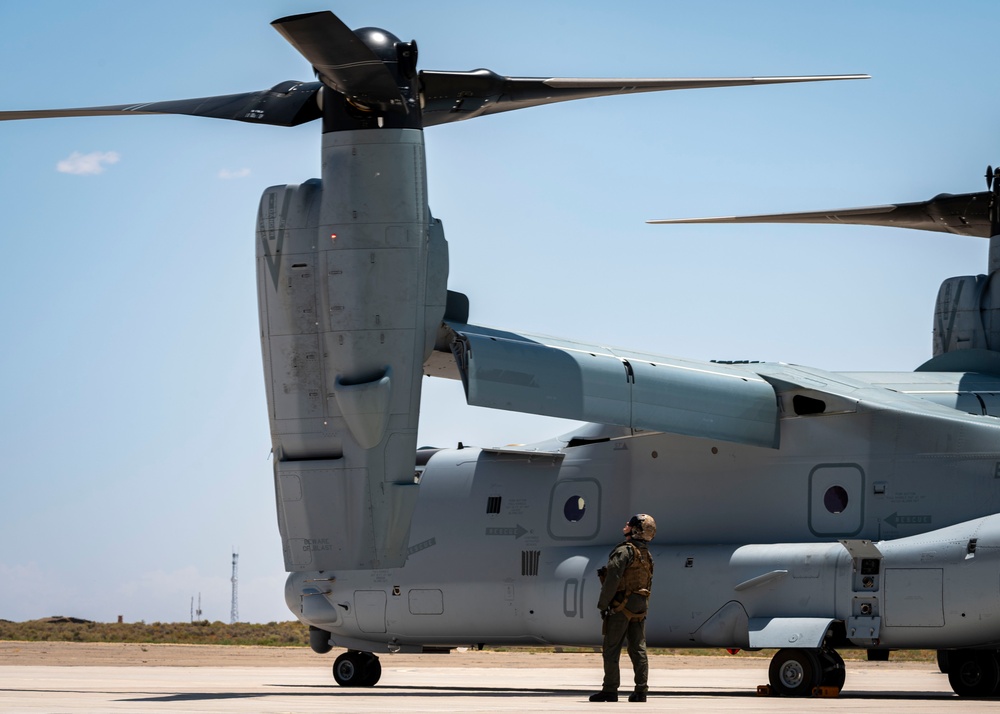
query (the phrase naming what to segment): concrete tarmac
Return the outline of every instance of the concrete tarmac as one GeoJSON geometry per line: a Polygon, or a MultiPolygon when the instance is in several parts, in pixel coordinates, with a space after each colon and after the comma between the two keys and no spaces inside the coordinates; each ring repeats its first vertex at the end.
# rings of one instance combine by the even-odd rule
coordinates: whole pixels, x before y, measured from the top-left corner
{"type": "MultiPolygon", "coordinates": [[[[560,712],[642,706],[642,711],[753,712],[868,712],[887,709],[893,712],[997,711],[1000,701],[960,699],[952,693],[946,678],[932,664],[849,662],[846,688],[837,698],[785,698],[757,696],[757,685],[767,682],[766,659],[758,667],[686,665],[682,668],[652,668],[649,699],[645,705],[631,705],[624,692],[618,703],[590,704],[586,698],[600,686],[601,670],[593,667],[546,667],[545,655],[538,655],[536,666],[507,667],[394,665],[390,657],[383,657],[383,675],[374,688],[345,689],[334,684],[328,667],[305,667],[46,666],[9,664],[0,668],[0,712],[329,712],[560,712]]],[[[627,660],[622,660],[624,680],[631,675],[627,660]]]]}

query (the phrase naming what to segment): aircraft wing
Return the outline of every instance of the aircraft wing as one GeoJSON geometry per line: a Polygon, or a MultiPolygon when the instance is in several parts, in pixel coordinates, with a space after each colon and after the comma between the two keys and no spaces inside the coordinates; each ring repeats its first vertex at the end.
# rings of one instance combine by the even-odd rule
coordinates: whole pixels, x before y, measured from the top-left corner
{"type": "Polygon", "coordinates": [[[460,376],[470,405],[628,427],[639,430],[668,432],[777,449],[779,440],[777,399],[773,387],[748,366],[677,359],[535,335],[521,334],[449,321],[425,372],[437,376],[460,376]]]}
{"type": "Polygon", "coordinates": [[[990,192],[960,194],[941,194],[928,201],[885,205],[860,208],[825,211],[700,218],[649,220],[649,224],[741,223],[849,224],[896,227],[950,233],[963,236],[990,237],[990,225],[988,213],[990,198],[990,192]]]}
{"type": "Polygon", "coordinates": [[[962,350],[965,359],[941,361],[937,358],[910,373],[831,373],[812,368],[776,363],[748,362],[704,362],[650,354],[546,336],[512,332],[468,324],[446,317],[432,354],[423,367],[426,375],[462,380],[470,405],[625,427],[641,431],[670,433],[768,448],[779,448],[778,420],[783,416],[856,412],[863,401],[868,409],[936,413],[940,416],[1000,414],[1000,358],[984,350],[962,350]]]}

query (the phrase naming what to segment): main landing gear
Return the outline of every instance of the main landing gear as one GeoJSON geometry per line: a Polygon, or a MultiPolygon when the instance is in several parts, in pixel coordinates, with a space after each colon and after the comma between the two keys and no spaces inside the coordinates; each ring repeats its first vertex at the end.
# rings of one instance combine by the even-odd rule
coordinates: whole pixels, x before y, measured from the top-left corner
{"type": "MultiPolygon", "coordinates": [[[[968,697],[993,698],[1000,697],[1000,650],[951,650],[946,652],[945,663],[949,682],[956,695],[968,697]]],[[[939,655],[939,664],[942,659],[939,655]]]]}
{"type": "Polygon", "coordinates": [[[846,672],[843,659],[836,651],[828,648],[812,649],[785,648],[780,650],[773,656],[769,668],[769,682],[773,693],[785,696],[811,696],[815,688],[821,686],[842,689],[846,678],[846,672]]]}
{"type": "Polygon", "coordinates": [[[332,668],[334,678],[340,686],[351,687],[372,687],[379,681],[381,674],[381,665],[378,657],[371,653],[349,650],[336,658],[332,668]]]}
{"type": "MultiPolygon", "coordinates": [[[[814,649],[785,648],[778,650],[772,659],[769,668],[769,680],[771,691],[775,694],[787,696],[811,696],[815,687],[843,688],[846,673],[843,660],[836,651],[828,648],[814,649]]],[[[961,697],[990,698],[1000,698],[1000,650],[965,650],[938,651],[938,664],[942,672],[946,672],[953,691],[961,697]]]]}

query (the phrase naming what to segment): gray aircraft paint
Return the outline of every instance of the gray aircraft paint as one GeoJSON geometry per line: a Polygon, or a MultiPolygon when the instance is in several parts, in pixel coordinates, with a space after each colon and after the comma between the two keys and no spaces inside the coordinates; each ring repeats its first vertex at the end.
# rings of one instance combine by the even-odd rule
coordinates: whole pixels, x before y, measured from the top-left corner
{"type": "MultiPolygon", "coordinates": [[[[371,653],[484,644],[598,644],[597,573],[631,513],[648,512],[657,518],[656,571],[647,633],[651,646],[777,647],[770,680],[796,694],[795,678],[840,689],[845,671],[832,647],[954,649],[962,669],[998,667],[1000,623],[994,613],[1000,573],[1000,425],[995,417],[1000,386],[992,313],[1000,298],[977,277],[959,277],[941,288],[933,358],[915,374],[848,375],[783,364],[705,362],[472,325],[467,297],[447,292],[448,256],[442,225],[428,210],[422,127],[557,101],[665,89],[859,78],[854,76],[666,80],[503,77],[489,71],[416,73],[416,47],[372,27],[353,32],[330,13],[313,13],[275,20],[275,27],[318,71],[319,83],[290,82],[245,95],[79,109],[0,113],[0,119],[176,113],[289,126],[321,118],[323,130],[321,178],[266,190],[259,206],[256,242],[262,353],[273,449],[277,514],[288,576],[284,595],[291,611],[310,627],[313,649],[349,648],[333,665],[340,683],[374,685],[381,670],[371,653]],[[428,459],[415,458],[422,374],[462,379],[469,404],[591,421],[572,434],[525,447],[438,450],[428,459]]],[[[918,228],[928,215],[935,231],[960,232],[983,221],[953,220],[954,201],[944,206],[888,206],[841,213],[854,222],[883,219],[918,228]]],[[[1000,243],[994,239],[989,272],[1000,264],[1000,243]]],[[[951,680],[961,694],[987,693],[951,680]]],[[[828,214],[808,214],[808,222],[830,221],[828,214]]]]}

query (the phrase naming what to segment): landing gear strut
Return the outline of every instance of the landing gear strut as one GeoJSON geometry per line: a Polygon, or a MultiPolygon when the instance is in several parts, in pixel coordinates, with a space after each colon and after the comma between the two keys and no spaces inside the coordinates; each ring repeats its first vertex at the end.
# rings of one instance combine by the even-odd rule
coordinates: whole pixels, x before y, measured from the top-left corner
{"type": "Polygon", "coordinates": [[[333,677],[340,686],[351,687],[371,687],[377,683],[381,675],[381,665],[377,656],[371,653],[350,650],[337,657],[333,665],[333,677]]]}

